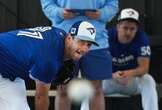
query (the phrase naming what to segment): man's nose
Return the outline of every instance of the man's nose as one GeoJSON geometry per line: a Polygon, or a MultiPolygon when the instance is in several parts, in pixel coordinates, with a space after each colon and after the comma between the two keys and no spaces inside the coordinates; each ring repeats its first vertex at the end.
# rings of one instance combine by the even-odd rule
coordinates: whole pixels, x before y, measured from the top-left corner
{"type": "Polygon", "coordinates": [[[127,31],[127,35],[130,35],[132,33],[131,29],[127,29],[126,33],[127,31]]]}
{"type": "Polygon", "coordinates": [[[127,31],[128,34],[132,34],[136,32],[136,28],[128,28],[127,31]]]}

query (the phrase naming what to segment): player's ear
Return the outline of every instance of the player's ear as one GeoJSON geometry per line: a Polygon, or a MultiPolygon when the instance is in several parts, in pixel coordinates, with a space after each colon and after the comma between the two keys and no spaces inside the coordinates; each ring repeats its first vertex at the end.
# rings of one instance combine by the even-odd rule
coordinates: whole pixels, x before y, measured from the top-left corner
{"type": "Polygon", "coordinates": [[[118,22],[116,25],[117,30],[118,28],[119,30],[120,25],[118,22]]]}
{"type": "Polygon", "coordinates": [[[73,38],[73,35],[72,37],[70,33],[67,34],[67,39],[69,39],[69,40],[73,38]]]}
{"type": "Polygon", "coordinates": [[[71,43],[71,42],[73,38],[71,35],[72,34],[67,34],[66,39],[65,37],[65,42],[71,43]]]}

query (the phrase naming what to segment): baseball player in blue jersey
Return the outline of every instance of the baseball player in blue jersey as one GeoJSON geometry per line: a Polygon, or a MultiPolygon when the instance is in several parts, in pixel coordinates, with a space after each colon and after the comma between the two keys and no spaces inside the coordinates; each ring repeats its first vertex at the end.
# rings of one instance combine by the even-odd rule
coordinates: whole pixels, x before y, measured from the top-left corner
{"type": "MultiPolygon", "coordinates": [[[[111,64],[111,58],[110,54],[107,50],[107,49],[109,45],[107,39],[108,38],[106,29],[105,28],[107,22],[111,21],[118,11],[118,0],[89,0],[83,1],[85,0],[40,0],[41,2],[42,7],[43,11],[47,17],[48,18],[49,18],[53,25],[62,29],[66,31],[68,31],[72,24],[77,21],[81,20],[85,20],[93,24],[96,28],[97,33],[96,34],[96,40],[100,46],[99,47],[93,46],[92,46],[91,50],[85,57],[80,60],[79,65],[80,70],[83,77],[91,81],[96,91],[92,101],[91,99],[90,108],[93,110],[105,110],[104,96],[103,93],[101,85],[101,80],[105,79],[110,78],[112,77],[111,64]]],[[[58,88],[55,104],[55,109],[58,110],[70,110],[71,107],[66,94],[66,89],[62,88],[58,88]]]]}
{"type": "MultiPolygon", "coordinates": [[[[115,28],[109,29],[109,40],[110,46],[109,50],[110,50],[112,56],[113,68],[113,79],[103,81],[103,89],[106,95],[117,93],[129,95],[137,94],[141,94],[142,98],[142,102],[143,110],[158,110],[158,101],[156,89],[156,85],[154,79],[148,74],[150,57],[151,53],[149,43],[148,37],[145,32],[140,29],[139,28],[139,15],[137,11],[133,9],[129,8],[126,8],[121,11],[118,21],[117,25],[115,28]]],[[[86,101],[83,105],[81,110],[89,110],[86,101]]]]}
{"type": "Polygon", "coordinates": [[[52,81],[58,85],[67,83],[67,79],[71,79],[73,76],[73,72],[74,68],[73,63],[74,60],[78,60],[84,55],[88,52],[91,45],[92,44],[98,45],[95,40],[96,31],[93,25],[88,22],[84,21],[79,21],[72,25],[70,29],[69,33],[57,28],[53,27],[39,27],[19,30],[3,33],[0,34],[0,93],[0,110],[28,110],[30,109],[27,103],[26,96],[26,90],[24,80],[29,77],[36,81],[36,93],[35,98],[36,110],[48,110],[48,92],[50,88],[52,81]]]}

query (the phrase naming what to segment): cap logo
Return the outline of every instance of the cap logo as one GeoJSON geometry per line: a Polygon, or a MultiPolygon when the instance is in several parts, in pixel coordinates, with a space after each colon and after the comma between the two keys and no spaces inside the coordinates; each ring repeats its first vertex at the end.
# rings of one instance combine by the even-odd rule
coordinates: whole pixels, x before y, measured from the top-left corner
{"type": "Polygon", "coordinates": [[[96,42],[95,38],[96,36],[96,30],[94,26],[92,26],[94,25],[86,21],[79,21],[75,23],[74,23],[69,30],[69,34],[72,36],[73,36],[78,39],[85,41],[93,42],[91,43],[95,45],[98,46],[100,45],[96,42]]]}
{"type": "Polygon", "coordinates": [[[90,33],[91,35],[95,33],[95,28],[87,28],[87,29],[90,33]]]}
{"type": "Polygon", "coordinates": [[[129,16],[133,16],[135,14],[134,11],[130,11],[132,10],[128,11],[127,12],[129,16]]]}
{"type": "Polygon", "coordinates": [[[75,28],[71,28],[71,32],[69,33],[74,34],[75,34],[77,29],[75,28]]]}

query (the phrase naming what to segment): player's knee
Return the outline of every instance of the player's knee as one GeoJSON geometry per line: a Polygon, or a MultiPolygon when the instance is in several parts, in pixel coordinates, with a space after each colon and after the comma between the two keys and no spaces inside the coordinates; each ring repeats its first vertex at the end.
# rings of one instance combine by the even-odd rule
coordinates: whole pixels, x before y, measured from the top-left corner
{"type": "Polygon", "coordinates": [[[142,77],[144,85],[147,85],[151,87],[156,87],[156,85],[155,81],[151,75],[147,74],[145,74],[143,78],[142,77]]]}
{"type": "Polygon", "coordinates": [[[96,81],[92,81],[92,83],[94,87],[95,91],[95,95],[99,95],[103,94],[102,84],[101,81],[95,80],[96,81]]]}
{"type": "Polygon", "coordinates": [[[57,89],[57,95],[61,97],[67,97],[67,87],[65,86],[59,86],[57,89]]]}
{"type": "Polygon", "coordinates": [[[102,89],[104,93],[104,94],[108,94],[108,89],[111,87],[107,84],[109,83],[108,80],[103,80],[102,83],[102,89]]]}

